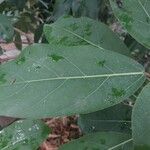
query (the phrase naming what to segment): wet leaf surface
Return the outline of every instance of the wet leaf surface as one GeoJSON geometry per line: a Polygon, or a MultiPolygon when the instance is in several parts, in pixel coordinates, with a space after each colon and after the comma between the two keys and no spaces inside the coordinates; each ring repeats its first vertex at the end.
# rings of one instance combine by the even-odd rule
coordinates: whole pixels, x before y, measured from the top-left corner
{"type": "Polygon", "coordinates": [[[3,150],[34,150],[38,148],[38,147],[43,141],[47,136],[49,134],[50,130],[42,121],[32,120],[19,120],[6,128],[0,131],[0,149],[3,150]]]}

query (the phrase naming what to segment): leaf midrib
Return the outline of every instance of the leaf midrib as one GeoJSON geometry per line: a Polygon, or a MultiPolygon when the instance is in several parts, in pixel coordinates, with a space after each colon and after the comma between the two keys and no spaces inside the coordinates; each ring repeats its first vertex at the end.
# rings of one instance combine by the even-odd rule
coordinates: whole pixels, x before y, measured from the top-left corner
{"type": "Polygon", "coordinates": [[[118,144],[112,147],[108,148],[108,150],[113,150],[126,144],[133,141],[132,137],[131,139],[129,139],[118,144]]]}
{"type": "Polygon", "coordinates": [[[102,50],[108,51],[108,50],[98,45],[97,45],[90,41],[75,33],[65,28],[63,28],[63,30],[77,37],[82,40],[83,40],[89,44],[102,50]]]}
{"type": "MultiPolygon", "coordinates": [[[[127,76],[142,75],[144,75],[144,72],[131,72],[127,73],[120,73],[106,74],[96,75],[82,76],[77,76],[63,77],[49,78],[41,79],[33,80],[29,80],[17,82],[14,83],[14,85],[22,84],[27,83],[33,83],[47,81],[62,80],[81,79],[97,78],[99,78],[112,77],[127,76]]],[[[10,86],[10,84],[6,85],[4,85],[0,86],[0,87],[5,86],[10,86]]]]}
{"type": "Polygon", "coordinates": [[[94,119],[86,119],[87,121],[92,122],[101,122],[114,123],[131,123],[131,121],[129,120],[118,120],[120,119],[116,120],[108,120],[94,119]]]}
{"type": "Polygon", "coordinates": [[[143,5],[140,0],[138,0],[139,5],[140,5],[145,13],[150,20],[150,16],[146,9],[143,5]]]}

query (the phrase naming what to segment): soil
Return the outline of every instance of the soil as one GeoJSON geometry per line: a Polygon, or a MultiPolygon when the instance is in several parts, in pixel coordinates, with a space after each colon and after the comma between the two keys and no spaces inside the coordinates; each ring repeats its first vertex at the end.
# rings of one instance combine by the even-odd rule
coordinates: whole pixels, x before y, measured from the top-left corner
{"type": "Polygon", "coordinates": [[[77,125],[77,117],[75,116],[71,117],[55,118],[45,120],[46,124],[52,129],[52,133],[48,136],[47,140],[45,140],[43,144],[42,144],[40,149],[38,150],[58,150],[59,146],[68,142],[73,139],[76,139],[80,137],[81,136],[82,136],[81,132],[78,126],[77,125]]]}

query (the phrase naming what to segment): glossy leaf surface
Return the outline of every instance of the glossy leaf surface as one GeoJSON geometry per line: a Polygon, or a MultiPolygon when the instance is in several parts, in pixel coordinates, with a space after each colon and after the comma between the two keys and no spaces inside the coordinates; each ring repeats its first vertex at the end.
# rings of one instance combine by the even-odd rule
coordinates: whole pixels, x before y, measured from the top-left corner
{"type": "Polygon", "coordinates": [[[16,122],[4,129],[0,131],[0,149],[3,150],[36,150],[43,141],[48,135],[50,131],[46,125],[44,125],[44,123],[40,121],[26,120],[21,120],[16,122]]]}

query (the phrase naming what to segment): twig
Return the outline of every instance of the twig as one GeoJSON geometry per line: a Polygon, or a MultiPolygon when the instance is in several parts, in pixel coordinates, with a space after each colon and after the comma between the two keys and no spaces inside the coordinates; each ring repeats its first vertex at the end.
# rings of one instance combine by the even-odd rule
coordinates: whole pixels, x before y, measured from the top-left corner
{"type": "Polygon", "coordinates": [[[150,73],[146,72],[145,71],[145,75],[149,78],[150,78],[150,73]]]}
{"type": "MultiPolygon", "coordinates": [[[[24,41],[20,42],[13,41],[13,43],[20,44],[29,44],[29,42],[22,42],[24,41]]],[[[0,44],[7,44],[7,42],[5,41],[0,41],[0,44]]]]}
{"type": "Polygon", "coordinates": [[[147,78],[148,81],[150,81],[150,73],[146,72],[145,73],[145,74],[147,78]]]}
{"type": "Polygon", "coordinates": [[[133,107],[133,105],[123,102],[121,102],[125,105],[131,107],[133,107]]]}
{"type": "Polygon", "coordinates": [[[10,56],[5,58],[0,58],[0,63],[4,62],[15,59],[16,57],[17,56],[12,56],[11,58],[10,56]]]}
{"type": "Polygon", "coordinates": [[[26,33],[17,28],[14,28],[14,30],[20,34],[25,36],[27,40],[29,45],[33,44],[33,43],[29,35],[26,33]]]}
{"type": "Polygon", "coordinates": [[[137,97],[134,93],[132,96],[137,99],[137,97]]]}

